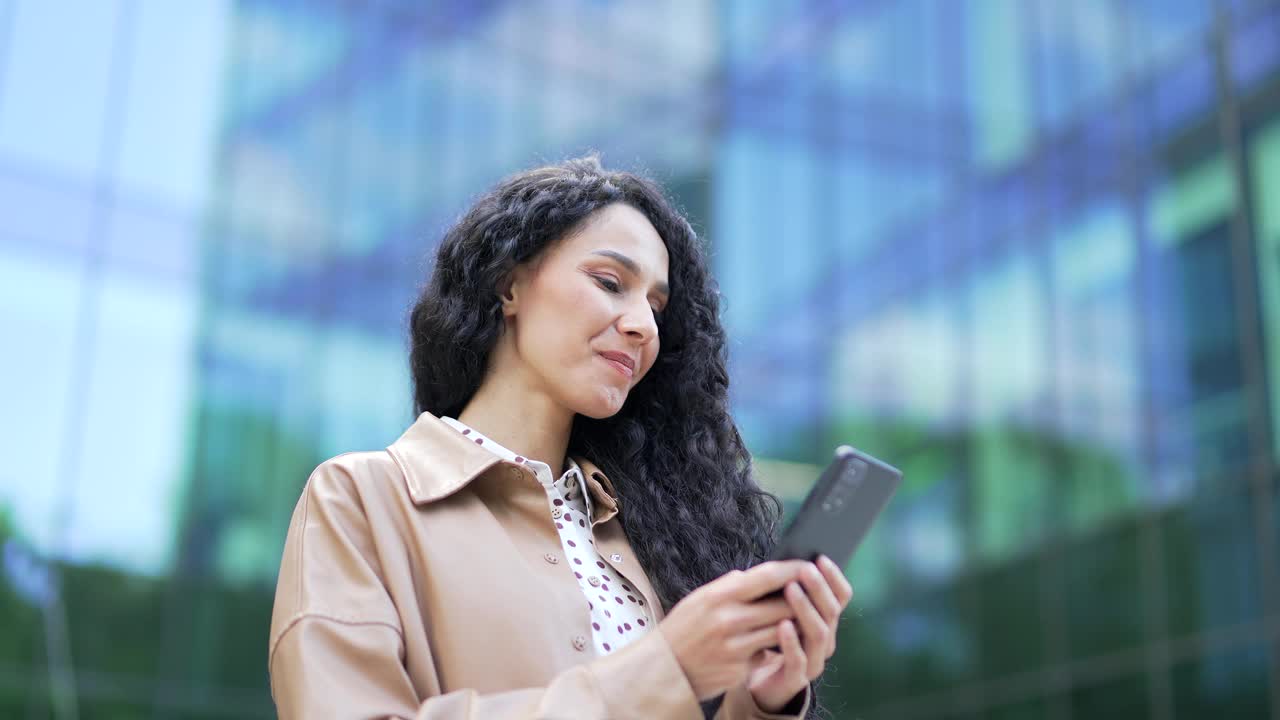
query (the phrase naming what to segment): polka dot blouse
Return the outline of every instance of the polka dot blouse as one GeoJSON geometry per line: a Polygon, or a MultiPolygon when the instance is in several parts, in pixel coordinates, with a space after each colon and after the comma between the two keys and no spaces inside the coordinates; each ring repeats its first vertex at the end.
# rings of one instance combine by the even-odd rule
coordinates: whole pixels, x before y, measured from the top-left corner
{"type": "Polygon", "coordinates": [[[652,619],[640,595],[627,580],[607,565],[595,549],[591,526],[592,510],[589,494],[584,486],[581,470],[572,459],[567,459],[568,469],[559,479],[554,479],[549,465],[517,455],[454,418],[442,417],[443,421],[504,460],[529,467],[545,488],[548,499],[548,512],[557,529],[567,562],[566,573],[570,572],[585,596],[590,612],[594,643],[598,655],[609,654],[635,640],[652,627],[652,619]]]}

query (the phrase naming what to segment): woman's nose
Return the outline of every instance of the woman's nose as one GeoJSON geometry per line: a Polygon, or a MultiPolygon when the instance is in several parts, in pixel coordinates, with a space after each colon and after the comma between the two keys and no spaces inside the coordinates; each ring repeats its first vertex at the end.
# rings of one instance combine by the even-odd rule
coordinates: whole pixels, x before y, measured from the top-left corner
{"type": "Polygon", "coordinates": [[[643,343],[647,343],[657,335],[657,327],[652,308],[646,303],[642,309],[630,309],[620,318],[619,329],[625,334],[643,343]]]}

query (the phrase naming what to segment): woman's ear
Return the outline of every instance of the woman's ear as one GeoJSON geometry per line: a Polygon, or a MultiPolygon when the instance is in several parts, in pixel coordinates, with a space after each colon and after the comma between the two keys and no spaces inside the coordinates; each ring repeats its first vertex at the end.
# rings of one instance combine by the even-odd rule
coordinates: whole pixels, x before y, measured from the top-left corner
{"type": "Polygon", "coordinates": [[[515,314],[517,302],[517,270],[512,270],[498,285],[497,290],[502,307],[503,317],[509,317],[515,314]]]}

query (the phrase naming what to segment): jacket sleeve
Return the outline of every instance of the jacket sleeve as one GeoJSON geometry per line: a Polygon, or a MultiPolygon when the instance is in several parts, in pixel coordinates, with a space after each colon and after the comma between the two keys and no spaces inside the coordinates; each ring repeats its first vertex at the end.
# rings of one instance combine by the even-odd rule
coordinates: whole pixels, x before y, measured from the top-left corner
{"type": "Polygon", "coordinates": [[[810,706],[810,690],[807,685],[797,700],[793,700],[792,704],[799,702],[800,708],[792,712],[785,712],[795,709],[791,707],[785,708],[783,713],[769,713],[759,707],[744,683],[734,687],[726,692],[723,701],[713,720],[797,720],[804,717],[810,706]]]}
{"type": "MultiPolygon", "coordinates": [[[[420,699],[404,663],[405,646],[398,614],[384,584],[364,509],[346,469],[328,462],[313,473],[294,512],[286,541],[273,611],[268,663],[272,694],[280,718],[369,718],[509,720],[557,719],[576,720],[682,718],[701,718],[698,701],[662,632],[652,632],[616,652],[557,674],[547,686],[489,693],[465,689],[420,699]]],[[[735,719],[773,716],[730,715],[735,719]]]]}

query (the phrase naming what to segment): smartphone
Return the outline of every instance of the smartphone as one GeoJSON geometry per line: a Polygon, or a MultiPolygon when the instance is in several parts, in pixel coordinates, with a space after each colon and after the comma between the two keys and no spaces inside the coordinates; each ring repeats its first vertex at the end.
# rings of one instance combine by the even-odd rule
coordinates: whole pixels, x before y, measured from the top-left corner
{"type": "MultiPolygon", "coordinates": [[[[786,528],[768,560],[792,559],[815,560],[819,554],[825,555],[842,568],[848,565],[858,547],[901,483],[903,475],[899,469],[847,445],[843,445],[836,449],[834,458],[807,495],[801,507],[786,528]]],[[[780,590],[765,597],[781,597],[780,590]]]]}

